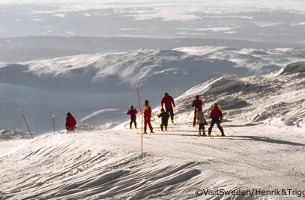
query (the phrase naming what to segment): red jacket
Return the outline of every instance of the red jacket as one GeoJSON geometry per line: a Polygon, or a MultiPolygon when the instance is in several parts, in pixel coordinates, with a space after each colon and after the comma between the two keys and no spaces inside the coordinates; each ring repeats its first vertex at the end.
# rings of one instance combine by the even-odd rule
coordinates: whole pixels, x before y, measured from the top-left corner
{"type": "Polygon", "coordinates": [[[194,107],[199,110],[202,110],[202,101],[198,99],[197,99],[193,101],[192,107],[194,107]]]}
{"type": "Polygon", "coordinates": [[[66,119],[66,128],[71,128],[75,127],[76,123],[76,121],[74,117],[70,114],[69,113],[66,119]]]}
{"type": "Polygon", "coordinates": [[[144,114],[144,118],[146,119],[150,119],[151,117],[151,111],[152,113],[151,108],[149,105],[145,105],[144,114]]]}
{"type": "Polygon", "coordinates": [[[210,119],[212,116],[220,116],[218,117],[222,118],[223,114],[221,110],[217,107],[215,107],[211,110],[210,117],[209,115],[210,119]]]}
{"type": "Polygon", "coordinates": [[[163,97],[161,101],[161,106],[163,109],[163,104],[165,104],[165,108],[167,108],[167,109],[172,107],[172,105],[175,106],[174,100],[171,96],[167,95],[163,97]]]}
{"type": "Polygon", "coordinates": [[[136,117],[137,110],[135,109],[131,110],[131,109],[127,111],[127,115],[131,115],[130,116],[131,119],[135,119],[136,117]]]}

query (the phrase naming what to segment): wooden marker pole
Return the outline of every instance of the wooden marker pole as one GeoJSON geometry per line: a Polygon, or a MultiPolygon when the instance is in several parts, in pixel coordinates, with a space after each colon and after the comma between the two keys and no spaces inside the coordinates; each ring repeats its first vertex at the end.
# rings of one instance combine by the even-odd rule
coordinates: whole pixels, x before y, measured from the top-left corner
{"type": "Polygon", "coordinates": [[[33,140],[33,137],[29,127],[24,116],[22,111],[19,105],[19,109],[21,113],[27,127],[30,134],[33,140]]]}
{"type": "Polygon", "coordinates": [[[139,107],[141,115],[141,154],[143,157],[143,115],[141,107],[140,97],[139,94],[138,83],[136,83],[138,98],[139,107]]]}
{"type": "Polygon", "coordinates": [[[55,117],[53,113],[53,125],[54,135],[55,133],[55,117]]]}

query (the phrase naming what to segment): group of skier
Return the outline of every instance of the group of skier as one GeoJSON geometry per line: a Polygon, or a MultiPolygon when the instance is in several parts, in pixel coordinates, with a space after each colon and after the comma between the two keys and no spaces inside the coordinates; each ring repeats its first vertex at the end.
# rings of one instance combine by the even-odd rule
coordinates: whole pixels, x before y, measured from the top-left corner
{"type": "MultiPolygon", "coordinates": [[[[205,132],[205,125],[207,125],[207,122],[205,118],[202,109],[203,102],[199,99],[199,95],[196,95],[192,105],[195,109],[194,110],[194,117],[193,126],[197,125],[196,124],[196,120],[199,125],[199,136],[201,136],[201,130],[202,132],[202,136],[209,136],[210,138],[212,129],[215,124],[216,123],[221,133],[221,136],[225,136],[223,129],[220,124],[221,123],[223,114],[218,104],[214,103],[213,107],[209,116],[212,120],[209,128],[208,129],[208,135],[205,132]]],[[[165,93],[161,101],[161,112],[157,116],[161,118],[161,122],[160,126],[162,131],[167,131],[169,117],[171,117],[171,121],[174,125],[174,111],[175,103],[173,98],[167,93],[165,93]]],[[[147,126],[149,127],[150,133],[154,133],[153,128],[151,124],[151,108],[148,100],[143,101],[145,105],[144,112],[144,134],[147,134],[147,126]]],[[[132,123],[137,128],[136,116],[137,110],[132,106],[129,107],[131,108],[127,111],[127,115],[130,115],[130,129],[132,129],[132,123]]]]}
{"type": "Polygon", "coordinates": [[[199,126],[199,136],[201,136],[201,130],[203,131],[202,136],[211,136],[212,129],[215,124],[216,123],[221,133],[221,136],[225,136],[223,128],[221,126],[222,118],[223,114],[218,104],[216,103],[213,104],[213,107],[209,116],[212,120],[211,121],[210,127],[208,129],[208,135],[206,135],[205,130],[205,125],[209,125],[208,124],[204,116],[204,114],[202,111],[202,106],[203,104],[201,100],[199,99],[199,95],[196,95],[192,105],[192,107],[195,107],[194,111],[194,115],[193,126],[197,125],[196,124],[196,119],[199,126]]]}
{"type": "MultiPolygon", "coordinates": [[[[199,125],[199,136],[211,136],[211,132],[214,125],[216,124],[219,129],[221,133],[221,136],[225,136],[223,128],[221,126],[222,118],[223,114],[218,104],[214,103],[213,107],[209,116],[211,119],[211,123],[208,129],[208,135],[206,134],[205,129],[205,125],[208,125],[203,113],[202,108],[203,102],[199,99],[199,95],[196,95],[191,107],[194,107],[194,116],[193,125],[195,128],[196,120],[199,125]],[[202,135],[201,133],[202,130],[202,135]]],[[[175,103],[173,98],[167,93],[165,93],[161,101],[161,112],[157,116],[161,118],[161,122],[160,126],[162,131],[167,131],[169,117],[171,121],[174,125],[174,111],[175,103]]],[[[154,133],[153,128],[151,124],[151,116],[152,110],[148,100],[143,101],[145,105],[144,112],[144,134],[147,134],[147,126],[149,127],[150,133],[154,133]]],[[[65,127],[68,132],[74,131],[76,125],[76,121],[70,112],[67,112],[66,123],[65,127]]],[[[137,110],[132,106],[129,107],[131,108],[127,111],[127,115],[130,115],[130,129],[132,129],[132,123],[137,129],[137,123],[136,118],[137,110]]]]}
{"type": "MultiPolygon", "coordinates": [[[[161,118],[161,128],[162,132],[163,130],[167,131],[168,121],[169,117],[171,117],[171,120],[173,124],[174,122],[174,116],[173,105],[175,108],[175,103],[173,98],[167,93],[165,93],[164,96],[161,101],[161,113],[157,115],[159,116],[157,117],[161,118]]],[[[153,128],[151,124],[151,108],[148,100],[143,101],[145,105],[144,112],[144,134],[147,134],[147,126],[149,127],[150,131],[150,133],[154,133],[153,128]]],[[[132,124],[134,124],[135,128],[137,128],[136,117],[137,110],[132,106],[129,107],[131,108],[127,111],[127,115],[130,115],[130,129],[132,129],[132,124]]]]}
{"type": "MultiPolygon", "coordinates": [[[[196,95],[192,105],[195,109],[194,110],[194,116],[193,125],[195,128],[196,122],[199,124],[199,136],[211,136],[212,128],[216,124],[221,133],[221,136],[225,136],[223,129],[220,124],[222,120],[222,112],[217,103],[214,103],[213,107],[209,116],[212,120],[210,126],[208,130],[208,134],[206,134],[205,129],[205,125],[208,125],[203,113],[202,108],[202,102],[199,98],[199,95],[196,95]],[[202,135],[201,133],[202,130],[202,135]]],[[[174,125],[174,119],[175,113],[174,115],[175,102],[173,98],[166,92],[161,100],[161,112],[157,116],[161,118],[161,122],[160,126],[162,131],[167,131],[168,121],[171,117],[171,121],[174,125]]],[[[144,110],[144,134],[147,134],[147,126],[149,127],[150,133],[154,133],[153,128],[151,124],[151,108],[147,99],[144,102],[145,107],[144,110]]],[[[137,110],[132,106],[130,106],[128,112],[127,110],[127,115],[130,115],[130,121],[129,126],[131,130],[133,123],[136,129],[137,127],[137,110]]],[[[66,112],[66,129],[68,132],[73,131],[76,125],[76,121],[70,112],[66,112]]]]}

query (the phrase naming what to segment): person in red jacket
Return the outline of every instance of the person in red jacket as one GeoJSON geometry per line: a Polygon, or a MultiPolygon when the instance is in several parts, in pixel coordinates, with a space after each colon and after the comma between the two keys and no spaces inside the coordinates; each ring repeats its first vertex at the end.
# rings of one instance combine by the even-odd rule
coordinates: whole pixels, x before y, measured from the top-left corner
{"type": "Polygon", "coordinates": [[[132,129],[132,124],[133,122],[136,129],[137,127],[136,116],[137,110],[133,108],[135,107],[131,106],[130,105],[130,109],[127,111],[127,115],[130,115],[130,129],[132,129]]]}
{"type": "Polygon", "coordinates": [[[69,132],[74,131],[74,129],[76,125],[76,121],[75,119],[70,112],[67,112],[66,114],[67,118],[66,116],[66,122],[65,126],[67,131],[69,132]]]}
{"type": "Polygon", "coordinates": [[[147,125],[149,126],[150,130],[151,133],[155,133],[153,132],[153,128],[150,121],[151,117],[151,108],[149,104],[149,101],[147,100],[144,101],[145,106],[144,113],[144,134],[147,134],[146,129],[147,131],[147,125]]]}
{"type": "Polygon", "coordinates": [[[216,103],[214,103],[213,108],[211,111],[209,118],[213,118],[212,119],[210,126],[208,130],[209,137],[211,136],[211,132],[214,125],[216,123],[218,128],[222,134],[221,136],[225,136],[224,131],[220,124],[221,123],[223,114],[218,104],[216,103]]]}
{"type": "Polygon", "coordinates": [[[173,98],[171,96],[170,97],[168,93],[165,93],[164,96],[161,101],[161,108],[164,108],[164,104],[165,106],[165,107],[166,112],[170,114],[172,123],[174,124],[174,116],[173,107],[175,107],[175,103],[173,98]]]}
{"type": "Polygon", "coordinates": [[[194,112],[193,126],[197,125],[196,124],[196,117],[197,119],[196,115],[198,110],[201,110],[202,112],[202,104],[203,104],[201,100],[199,99],[199,95],[197,95],[196,94],[195,99],[192,104],[192,107],[195,107],[194,112]]]}

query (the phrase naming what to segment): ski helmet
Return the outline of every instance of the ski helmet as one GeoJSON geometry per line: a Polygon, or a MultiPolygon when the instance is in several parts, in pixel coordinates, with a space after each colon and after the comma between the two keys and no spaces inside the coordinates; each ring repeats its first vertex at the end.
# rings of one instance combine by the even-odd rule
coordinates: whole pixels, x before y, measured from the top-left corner
{"type": "Polygon", "coordinates": [[[144,102],[145,105],[149,104],[149,102],[150,101],[146,100],[144,102]]]}
{"type": "Polygon", "coordinates": [[[133,109],[133,106],[131,104],[130,109],[133,109]]]}
{"type": "Polygon", "coordinates": [[[195,99],[199,99],[199,95],[195,95],[195,99]]]}

